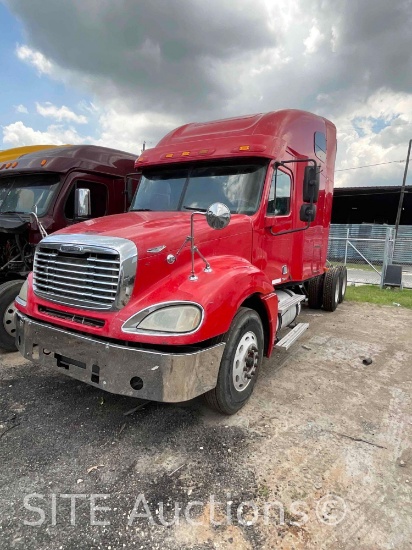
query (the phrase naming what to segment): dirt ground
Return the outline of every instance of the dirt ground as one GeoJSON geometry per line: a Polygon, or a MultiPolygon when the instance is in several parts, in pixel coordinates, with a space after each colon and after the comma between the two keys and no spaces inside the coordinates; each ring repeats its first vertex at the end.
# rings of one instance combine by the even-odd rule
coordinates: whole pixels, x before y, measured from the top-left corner
{"type": "Polygon", "coordinates": [[[0,548],[5,549],[189,549],[343,549],[364,550],[412,548],[412,403],[412,310],[344,302],[334,314],[306,310],[301,319],[310,322],[310,328],[288,353],[277,352],[264,363],[253,397],[239,414],[225,418],[209,411],[200,399],[180,406],[149,403],[107,394],[50,370],[43,369],[26,362],[17,353],[0,355],[0,548]],[[370,365],[362,364],[365,357],[373,359],[370,365]]]}

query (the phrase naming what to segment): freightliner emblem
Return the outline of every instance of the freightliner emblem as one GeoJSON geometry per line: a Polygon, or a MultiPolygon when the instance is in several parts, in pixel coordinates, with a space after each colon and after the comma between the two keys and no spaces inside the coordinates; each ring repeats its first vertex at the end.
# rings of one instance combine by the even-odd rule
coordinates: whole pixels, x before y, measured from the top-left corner
{"type": "Polygon", "coordinates": [[[83,253],[84,251],[84,247],[82,246],[68,244],[64,244],[60,246],[60,251],[62,252],[66,252],[83,253]]]}

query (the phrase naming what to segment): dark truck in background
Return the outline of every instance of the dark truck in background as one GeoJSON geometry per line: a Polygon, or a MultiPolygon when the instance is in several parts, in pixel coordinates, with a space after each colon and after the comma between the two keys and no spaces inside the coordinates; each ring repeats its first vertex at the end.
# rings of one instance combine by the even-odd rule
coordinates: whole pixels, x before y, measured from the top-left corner
{"type": "MultiPolygon", "coordinates": [[[[67,226],[92,218],[124,212],[128,206],[125,190],[125,175],[133,171],[136,155],[113,149],[89,145],[70,146],[36,146],[1,152],[0,165],[0,348],[7,351],[15,350],[15,313],[14,300],[28,274],[32,269],[35,247],[43,237],[67,226]]],[[[68,277],[73,277],[69,272],[68,277]]]]}

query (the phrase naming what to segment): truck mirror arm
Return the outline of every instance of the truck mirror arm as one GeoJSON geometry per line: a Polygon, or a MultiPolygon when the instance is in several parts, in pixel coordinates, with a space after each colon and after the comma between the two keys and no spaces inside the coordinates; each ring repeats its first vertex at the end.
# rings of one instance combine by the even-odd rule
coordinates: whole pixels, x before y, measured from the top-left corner
{"type": "MultiPolygon", "coordinates": [[[[273,236],[277,236],[299,232],[304,231],[310,228],[311,223],[314,219],[308,219],[306,227],[282,231],[277,233],[273,231],[273,227],[270,227],[270,232],[273,236]]],[[[293,160],[283,161],[279,162],[275,162],[275,166],[283,166],[287,164],[304,162],[307,163],[313,163],[314,169],[316,171],[318,167],[316,161],[313,159],[295,159],[293,160]]],[[[313,195],[310,201],[307,205],[311,210],[312,218],[314,218],[316,212],[316,208],[314,204],[313,195]]]]}
{"type": "Polygon", "coordinates": [[[318,167],[316,162],[314,159],[308,158],[310,159],[297,159],[275,162],[275,166],[279,166],[281,165],[283,166],[287,164],[295,163],[299,163],[303,162],[308,163],[313,163],[313,167],[316,169],[318,167]]]}
{"type": "Polygon", "coordinates": [[[30,223],[32,224],[35,222],[36,222],[42,238],[44,238],[48,236],[48,234],[44,227],[40,221],[35,211],[34,211],[29,214],[30,219],[30,223]]]}
{"type": "Polygon", "coordinates": [[[167,262],[172,265],[176,260],[179,255],[188,242],[190,242],[191,254],[191,273],[188,279],[195,282],[198,278],[195,273],[194,268],[195,254],[197,253],[204,262],[205,266],[204,271],[208,273],[212,271],[211,267],[209,263],[201,252],[195,244],[194,231],[194,216],[199,215],[206,216],[206,212],[196,211],[191,213],[190,225],[191,227],[191,234],[185,238],[185,240],[179,249],[175,254],[169,254],[167,257],[167,262]]]}

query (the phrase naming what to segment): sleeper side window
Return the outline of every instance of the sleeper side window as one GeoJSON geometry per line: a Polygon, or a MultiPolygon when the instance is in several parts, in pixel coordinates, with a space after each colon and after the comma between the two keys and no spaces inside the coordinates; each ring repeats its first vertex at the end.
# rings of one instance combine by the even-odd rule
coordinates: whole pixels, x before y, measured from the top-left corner
{"type": "Polygon", "coordinates": [[[269,215],[284,216],[290,214],[291,192],[292,187],[290,175],[277,169],[274,172],[272,179],[269,197],[267,213],[269,215]]]}
{"type": "Polygon", "coordinates": [[[327,161],[326,160],[326,154],[327,146],[326,137],[324,133],[322,132],[315,132],[314,137],[314,149],[315,155],[323,162],[327,161]]]}

